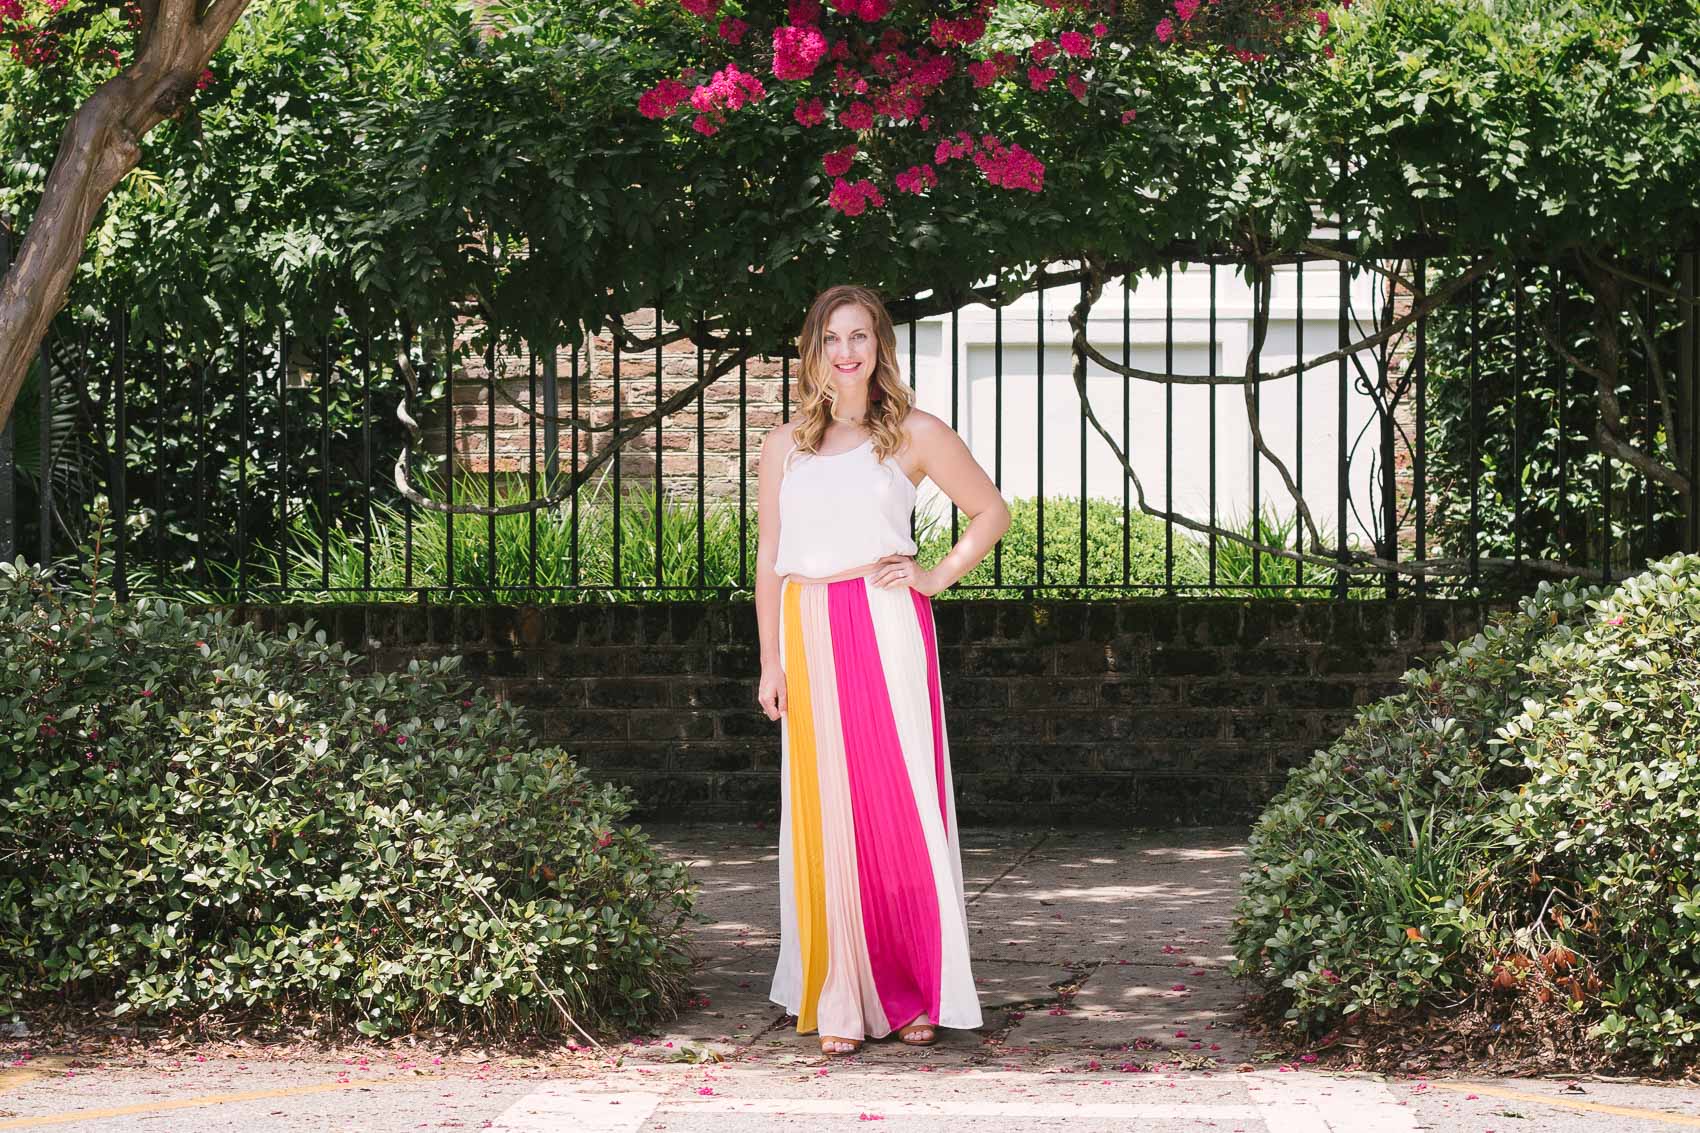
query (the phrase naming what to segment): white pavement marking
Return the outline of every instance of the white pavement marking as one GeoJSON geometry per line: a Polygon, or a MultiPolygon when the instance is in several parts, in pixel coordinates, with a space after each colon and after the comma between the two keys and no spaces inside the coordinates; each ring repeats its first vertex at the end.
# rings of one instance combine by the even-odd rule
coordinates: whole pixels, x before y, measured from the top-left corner
{"type": "Polygon", "coordinates": [[[655,1092],[588,1088],[561,1082],[547,1084],[513,1104],[487,1129],[492,1133],[623,1133],[636,1133],[648,1119],[663,1095],[655,1092]]]}
{"type": "Polygon", "coordinates": [[[1239,1075],[1269,1133],[1413,1133],[1420,1128],[1408,1107],[1398,1103],[1382,1083],[1366,1078],[1334,1077],[1305,1072],[1261,1073],[1239,1075]]]}
{"type": "Polygon", "coordinates": [[[883,1117],[916,1116],[1016,1118],[1125,1118],[1131,1121],[1173,1119],[1257,1120],[1261,1115],[1259,1107],[1243,1104],[1183,1103],[1057,1103],[968,1101],[949,1099],[936,1101],[882,1097],[867,1097],[847,1099],[770,1098],[745,1100],[715,1097],[662,1105],[655,1113],[686,1115],[729,1114],[814,1116],[876,1114],[883,1117]]]}
{"type": "Polygon", "coordinates": [[[636,1133],[653,1115],[852,1116],[867,1113],[887,1117],[922,1116],[1007,1119],[1120,1119],[1130,1123],[1185,1120],[1262,1122],[1268,1133],[1415,1133],[1420,1128],[1408,1107],[1398,1103],[1384,1085],[1373,1080],[1304,1073],[1238,1075],[1230,1081],[1247,1092],[1248,1102],[1075,1102],[997,1101],[950,1096],[933,1099],[863,1093],[852,1098],[740,1098],[736,1096],[697,1096],[662,1103],[663,1093],[599,1088],[564,1082],[549,1083],[511,1105],[489,1128],[492,1133],[636,1133]]]}

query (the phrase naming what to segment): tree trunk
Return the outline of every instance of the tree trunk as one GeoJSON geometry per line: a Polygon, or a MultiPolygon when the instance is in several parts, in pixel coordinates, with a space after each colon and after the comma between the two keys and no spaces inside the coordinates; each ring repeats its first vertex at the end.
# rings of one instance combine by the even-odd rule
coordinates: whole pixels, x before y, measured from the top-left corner
{"type": "Polygon", "coordinates": [[[62,307],[92,225],[111,190],[140,162],[142,138],[158,123],[181,112],[212,55],[250,0],[216,0],[205,7],[194,0],[155,0],[146,4],[136,62],[98,88],[67,125],[40,201],[13,264],[0,285],[0,428],[9,420],[18,392],[54,317],[62,307]]]}

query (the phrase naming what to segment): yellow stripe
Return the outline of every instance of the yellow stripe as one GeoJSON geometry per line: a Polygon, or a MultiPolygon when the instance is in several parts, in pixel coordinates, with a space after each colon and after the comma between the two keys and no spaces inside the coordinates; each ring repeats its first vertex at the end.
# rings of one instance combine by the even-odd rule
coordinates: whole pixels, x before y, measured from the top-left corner
{"type": "Polygon", "coordinates": [[[817,1006],[826,975],[827,949],[823,843],[816,742],[800,603],[801,587],[788,581],[784,593],[785,658],[792,814],[792,850],[803,995],[796,1026],[800,1034],[817,1029],[817,1006]]]}
{"type": "Polygon", "coordinates": [[[1472,1093],[1506,1099],[1626,1117],[1630,1117],[1688,1127],[1700,1127],[1700,1117],[1670,1113],[1636,1107],[1581,1101],[1523,1092],[1492,1086],[1431,1081],[1429,1086],[1461,1093],[1472,1093]]]}
{"type": "Polygon", "coordinates": [[[174,1110],[307,1095],[368,1086],[427,1080],[419,1077],[404,1079],[358,1080],[189,1098],[99,1109],[89,1109],[5,1120],[0,1120],[0,1130],[24,1129],[102,1120],[174,1110]]]}

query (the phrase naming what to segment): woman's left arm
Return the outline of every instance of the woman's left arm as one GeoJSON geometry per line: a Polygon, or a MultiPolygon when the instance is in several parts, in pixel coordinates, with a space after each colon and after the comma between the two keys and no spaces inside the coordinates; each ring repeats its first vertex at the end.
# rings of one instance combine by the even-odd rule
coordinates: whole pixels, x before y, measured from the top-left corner
{"type": "Polygon", "coordinates": [[[929,596],[942,592],[975,568],[1010,527],[1010,512],[996,484],[975,459],[963,439],[943,421],[930,414],[915,413],[918,419],[909,432],[922,470],[969,519],[968,527],[947,554],[920,575],[913,587],[929,596]]]}

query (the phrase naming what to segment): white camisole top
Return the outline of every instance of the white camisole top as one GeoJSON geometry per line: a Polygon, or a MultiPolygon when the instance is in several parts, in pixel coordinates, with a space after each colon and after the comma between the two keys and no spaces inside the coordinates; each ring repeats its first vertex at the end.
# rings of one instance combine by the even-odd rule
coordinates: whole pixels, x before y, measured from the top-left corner
{"type": "Polygon", "coordinates": [[[775,564],[776,575],[820,579],[892,554],[914,555],[918,549],[909,528],[918,490],[895,457],[877,460],[872,437],[852,450],[826,455],[791,452],[779,489],[780,528],[775,564]]]}

